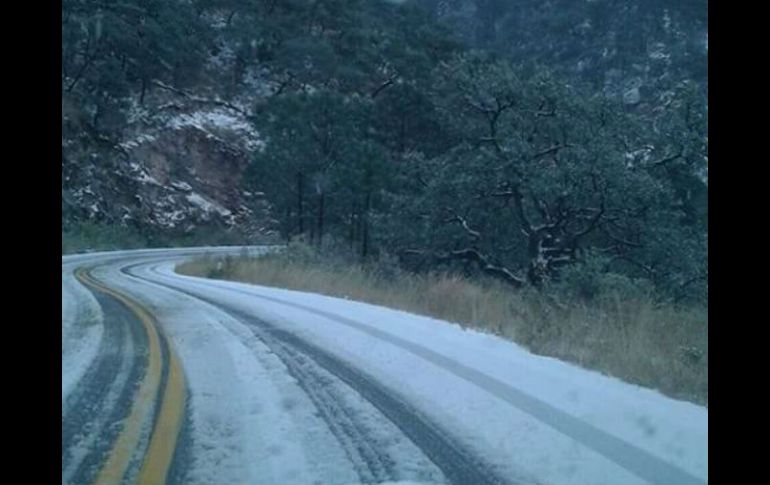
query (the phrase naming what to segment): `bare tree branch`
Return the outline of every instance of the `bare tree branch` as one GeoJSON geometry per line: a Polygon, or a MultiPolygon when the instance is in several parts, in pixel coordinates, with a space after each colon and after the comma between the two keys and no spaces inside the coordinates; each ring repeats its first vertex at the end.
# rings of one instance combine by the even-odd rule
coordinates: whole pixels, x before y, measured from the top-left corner
{"type": "Polygon", "coordinates": [[[446,211],[452,212],[453,216],[448,219],[444,222],[458,222],[463,228],[469,236],[473,239],[474,243],[479,241],[481,237],[481,233],[477,231],[470,228],[467,222],[467,220],[448,208],[445,208],[446,211]]]}
{"type": "Polygon", "coordinates": [[[397,80],[400,75],[399,74],[395,74],[392,76],[379,86],[371,93],[370,97],[373,99],[377,96],[384,90],[391,85],[397,80]]]}
{"type": "Polygon", "coordinates": [[[523,229],[524,233],[529,236],[534,233],[533,227],[529,220],[526,216],[523,205],[523,197],[518,187],[516,185],[511,189],[513,197],[515,201],[514,207],[522,225],[524,226],[523,229]]]}
{"type": "Polygon", "coordinates": [[[553,146],[536,153],[532,157],[536,159],[552,153],[558,152],[560,150],[566,148],[570,148],[573,146],[569,144],[558,144],[553,146]]]}
{"type": "Polygon", "coordinates": [[[449,252],[449,257],[456,259],[461,259],[475,261],[483,272],[507,282],[517,288],[521,287],[527,283],[523,278],[515,274],[506,267],[491,264],[486,257],[474,249],[468,248],[449,252]]]}
{"type": "Polygon", "coordinates": [[[674,154],[667,156],[653,162],[651,162],[645,165],[646,169],[655,168],[664,165],[682,157],[684,149],[680,148],[678,152],[674,154]]]}
{"type": "Polygon", "coordinates": [[[162,89],[170,91],[183,97],[193,102],[205,104],[211,104],[227,108],[237,112],[244,116],[249,116],[249,114],[231,103],[216,99],[203,98],[197,97],[183,90],[166,84],[158,80],[154,80],[150,83],[162,89]]]}

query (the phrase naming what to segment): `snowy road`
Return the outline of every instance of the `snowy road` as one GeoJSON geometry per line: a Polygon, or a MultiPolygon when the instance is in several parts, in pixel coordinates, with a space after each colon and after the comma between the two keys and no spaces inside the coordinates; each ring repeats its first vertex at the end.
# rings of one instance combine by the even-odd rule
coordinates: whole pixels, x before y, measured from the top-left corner
{"type": "Polygon", "coordinates": [[[67,484],[116,483],[327,485],[364,483],[475,484],[706,484],[708,473],[708,410],[548,358],[534,356],[511,342],[444,322],[371,305],[293,291],[182,276],[173,271],[179,261],[204,252],[242,252],[238,247],[96,253],[62,258],[62,482],[67,484]]]}

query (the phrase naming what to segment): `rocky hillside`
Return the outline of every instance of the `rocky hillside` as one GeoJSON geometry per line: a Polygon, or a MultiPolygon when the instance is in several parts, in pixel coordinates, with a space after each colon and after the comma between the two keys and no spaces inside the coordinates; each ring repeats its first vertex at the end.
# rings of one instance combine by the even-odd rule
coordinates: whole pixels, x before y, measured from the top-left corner
{"type": "MultiPolygon", "coordinates": [[[[270,205],[261,192],[242,189],[242,178],[255,152],[264,146],[249,114],[257,103],[274,90],[265,72],[250,68],[240,89],[225,94],[221,88],[236,61],[227,38],[216,33],[222,15],[200,18],[211,36],[207,41],[208,48],[193,82],[164,82],[161,76],[146,78],[139,90],[117,84],[105,65],[103,71],[91,70],[93,78],[74,76],[63,74],[62,114],[62,230],[66,231],[84,222],[125,227],[139,234],[161,234],[171,239],[201,231],[230,235],[232,240],[259,241],[273,233],[270,205]]],[[[89,2],[64,2],[64,12],[69,8],[84,32],[78,42],[88,44],[98,39],[107,44],[105,29],[108,15],[89,2]]],[[[126,20],[127,14],[115,7],[115,19],[126,20]]],[[[75,25],[67,25],[65,19],[64,38],[75,25]]],[[[82,54],[80,64],[85,67],[90,60],[82,54]]],[[[77,66],[79,59],[74,55],[72,65],[77,66]]],[[[180,55],[179,51],[171,51],[170,56],[180,55]]],[[[66,64],[66,46],[62,53],[66,64]]]]}
{"type": "Polygon", "coordinates": [[[128,123],[115,139],[94,139],[82,122],[83,114],[63,100],[62,210],[63,225],[85,219],[114,224],[132,225],[138,228],[150,227],[172,232],[189,232],[199,226],[209,225],[230,230],[236,226],[243,235],[257,237],[269,232],[268,205],[262,194],[240,190],[242,176],[248,165],[253,151],[263,143],[244,114],[233,109],[158,94],[157,99],[147,100],[144,106],[133,105],[128,111],[128,123]]]}
{"type": "MultiPolygon", "coordinates": [[[[335,46],[333,56],[319,38],[335,36],[335,28],[352,26],[351,17],[374,8],[373,19],[402,2],[388,3],[377,0],[312,2],[233,0],[133,0],[126,2],[99,2],[92,0],[65,0],[62,5],[62,229],[76,231],[82,222],[125,227],[144,235],[168,234],[171,239],[201,230],[213,234],[229,233],[234,240],[259,241],[276,232],[270,204],[261,190],[247,188],[242,181],[247,168],[264,142],[254,128],[255,108],[273,94],[310,90],[322,84],[344,90],[345,75],[360,76],[354,57],[335,46]]],[[[375,78],[372,90],[384,81],[375,78]]],[[[375,69],[374,61],[368,61],[367,69],[375,69]]]]}

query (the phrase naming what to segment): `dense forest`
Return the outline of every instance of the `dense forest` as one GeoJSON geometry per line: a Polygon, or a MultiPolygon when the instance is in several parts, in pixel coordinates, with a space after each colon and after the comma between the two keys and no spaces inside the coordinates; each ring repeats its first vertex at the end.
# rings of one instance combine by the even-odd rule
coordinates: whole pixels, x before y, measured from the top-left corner
{"type": "Polygon", "coordinates": [[[567,277],[580,278],[598,272],[635,284],[649,284],[667,300],[704,300],[707,290],[707,21],[705,1],[641,1],[493,0],[388,2],[379,0],[63,0],[62,7],[62,96],[77,112],[78,124],[63,119],[63,134],[71,133],[62,167],[88,159],[87,153],[111,150],[131,123],[132,109],[159,103],[161,93],[207,102],[246,117],[262,141],[250,149],[248,166],[232,190],[265,194],[273,230],[284,240],[300,239],[317,246],[332,245],[363,260],[391,255],[402,267],[417,272],[446,269],[495,278],[514,287],[540,287],[567,277]]]}

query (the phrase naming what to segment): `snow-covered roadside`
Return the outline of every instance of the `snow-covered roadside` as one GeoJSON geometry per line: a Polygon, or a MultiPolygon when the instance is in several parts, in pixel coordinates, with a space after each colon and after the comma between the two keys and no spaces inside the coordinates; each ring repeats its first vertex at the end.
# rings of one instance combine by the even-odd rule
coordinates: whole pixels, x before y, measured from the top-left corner
{"type": "MultiPolygon", "coordinates": [[[[131,295],[151,310],[180,356],[190,391],[188,411],[190,437],[185,483],[311,483],[316,480],[337,485],[360,482],[355,465],[318,413],[318,408],[287,369],[274,348],[257,338],[241,313],[251,315],[291,332],[356,368],[450,433],[454,440],[484,458],[512,482],[552,484],[614,484],[681,483],[670,479],[679,470],[695,484],[708,481],[708,410],[553,359],[536,356],[509,341],[444,322],[381,307],[318,295],[179,275],[172,270],[175,262],[194,254],[222,252],[238,254],[242,248],[197,248],[96,253],[62,258],[63,399],[66,385],[74,386],[91,360],[73,350],[99,347],[99,338],[77,332],[83,321],[77,314],[97,302],[71,275],[75,266],[95,266],[94,275],[106,284],[131,295]],[[605,436],[620,444],[618,453],[597,445],[605,436]],[[172,289],[170,285],[221,305],[221,309],[172,289]],[[663,472],[639,472],[646,464],[663,472]],[[143,281],[120,272],[126,267],[143,281]]],[[[374,432],[366,436],[405,439],[371,404],[330,375],[322,375],[318,387],[337,394],[331,397],[374,432]]],[[[425,456],[412,445],[392,442],[388,453],[405,472],[399,476],[417,483],[444,483],[425,468],[425,456]]],[[[312,372],[323,372],[308,363],[312,372]]]]}
{"type": "Polygon", "coordinates": [[[493,454],[494,462],[513,473],[524,474],[546,483],[647,483],[576,439],[568,437],[521,410],[481,390],[475,385],[400,349],[326,317],[297,308],[247,295],[261,295],[339,315],[406,340],[430,347],[433,351],[500,381],[557,409],[705,481],[708,474],[708,411],[702,407],[668,398],[654,391],[635,386],[549,358],[535,356],[515,344],[490,335],[462,329],[458,326],[381,307],[311,294],[228,282],[211,282],[175,274],[171,264],[164,264],[154,277],[200,291],[284,326],[339,355],[418,402],[433,415],[438,415],[480,451],[493,454]]]}
{"type": "Polygon", "coordinates": [[[72,267],[68,265],[62,269],[62,405],[82,377],[97,354],[103,332],[101,308],[93,295],[76,280],[72,272],[72,267]]]}

